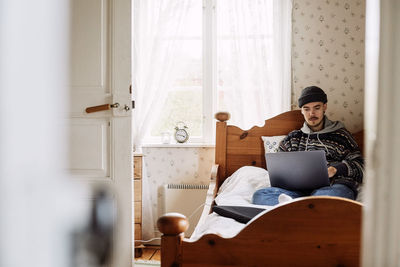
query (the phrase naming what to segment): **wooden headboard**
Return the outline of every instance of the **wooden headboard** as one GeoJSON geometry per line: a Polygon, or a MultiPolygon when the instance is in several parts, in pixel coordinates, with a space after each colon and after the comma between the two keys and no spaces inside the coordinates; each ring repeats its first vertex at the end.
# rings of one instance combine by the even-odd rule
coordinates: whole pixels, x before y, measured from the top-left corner
{"type": "MultiPolygon", "coordinates": [[[[254,166],[266,168],[265,155],[263,142],[260,136],[269,136],[286,135],[293,130],[301,128],[304,122],[304,118],[300,110],[295,110],[283,113],[266,121],[263,127],[256,126],[246,131],[232,125],[227,125],[226,121],[229,117],[222,118],[223,116],[218,117],[219,120],[216,124],[216,136],[215,163],[219,165],[218,169],[217,188],[221,185],[223,181],[238,169],[243,166],[254,166]]],[[[353,134],[362,151],[363,148],[363,131],[353,134]]]]}

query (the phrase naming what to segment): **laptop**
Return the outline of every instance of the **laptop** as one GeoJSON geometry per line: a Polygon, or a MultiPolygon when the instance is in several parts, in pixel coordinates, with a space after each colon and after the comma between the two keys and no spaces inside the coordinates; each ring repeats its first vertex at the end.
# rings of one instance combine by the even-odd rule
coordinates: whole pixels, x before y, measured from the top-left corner
{"type": "Polygon", "coordinates": [[[246,223],[248,222],[254,217],[265,210],[266,209],[252,207],[242,206],[218,206],[216,205],[212,207],[212,211],[224,217],[231,218],[237,221],[242,223],[246,223]]]}
{"type": "Polygon", "coordinates": [[[302,151],[286,152],[266,153],[266,163],[269,174],[271,186],[278,187],[289,190],[304,191],[312,190],[329,185],[330,183],[327,168],[327,163],[325,153],[323,150],[316,150],[314,151],[302,151]]]}

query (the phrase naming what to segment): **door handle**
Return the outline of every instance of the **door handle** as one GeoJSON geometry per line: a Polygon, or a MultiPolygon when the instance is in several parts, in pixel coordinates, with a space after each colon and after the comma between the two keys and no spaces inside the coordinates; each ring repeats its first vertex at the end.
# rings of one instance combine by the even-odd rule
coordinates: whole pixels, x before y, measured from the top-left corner
{"type": "Polygon", "coordinates": [[[88,107],[84,110],[88,113],[91,113],[96,112],[108,110],[112,108],[117,108],[121,105],[119,103],[115,103],[113,104],[105,104],[96,106],[88,107]]]}

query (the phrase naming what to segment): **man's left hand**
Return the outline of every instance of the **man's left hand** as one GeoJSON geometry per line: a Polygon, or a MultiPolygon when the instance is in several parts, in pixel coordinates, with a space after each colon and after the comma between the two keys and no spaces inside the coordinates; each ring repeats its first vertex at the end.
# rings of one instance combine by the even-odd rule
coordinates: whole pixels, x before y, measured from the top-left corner
{"type": "Polygon", "coordinates": [[[337,172],[337,169],[335,167],[329,166],[328,169],[328,174],[329,178],[333,177],[337,172]]]}

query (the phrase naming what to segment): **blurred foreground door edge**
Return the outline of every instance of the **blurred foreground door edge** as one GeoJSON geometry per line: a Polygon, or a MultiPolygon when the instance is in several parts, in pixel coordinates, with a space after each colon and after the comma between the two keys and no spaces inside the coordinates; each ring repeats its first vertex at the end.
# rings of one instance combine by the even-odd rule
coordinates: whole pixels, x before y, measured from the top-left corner
{"type": "Polygon", "coordinates": [[[131,176],[132,170],[131,125],[130,95],[129,90],[131,71],[130,45],[131,39],[131,0],[35,0],[0,0],[0,237],[0,266],[61,267],[70,267],[73,255],[71,234],[78,223],[82,225],[88,221],[88,213],[83,209],[85,204],[92,204],[94,198],[86,188],[105,187],[111,191],[114,205],[116,227],[114,233],[113,267],[132,266],[132,248],[131,176]],[[84,111],[87,106],[119,103],[117,108],[88,114],[84,111]]]}

